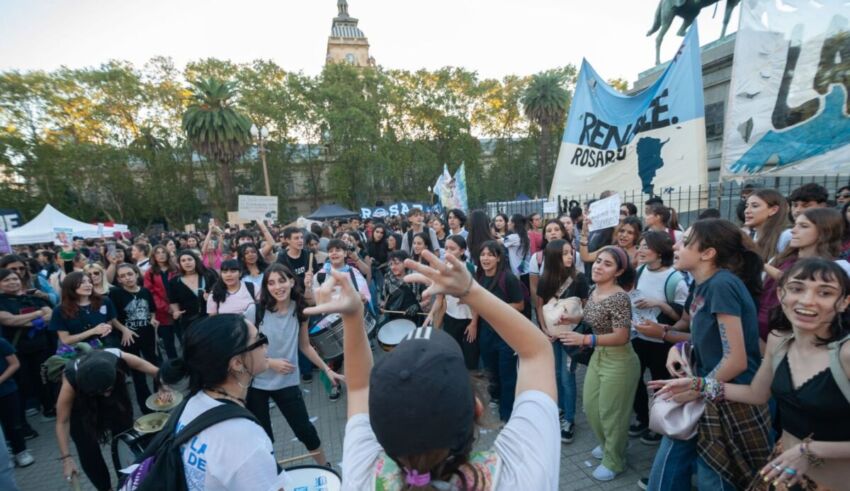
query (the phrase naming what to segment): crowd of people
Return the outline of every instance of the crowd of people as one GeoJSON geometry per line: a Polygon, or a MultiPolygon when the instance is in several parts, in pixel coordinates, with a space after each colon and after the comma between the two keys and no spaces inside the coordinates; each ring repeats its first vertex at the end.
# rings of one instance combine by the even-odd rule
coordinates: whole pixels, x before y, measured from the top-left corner
{"type": "Polygon", "coordinates": [[[622,203],[618,226],[594,231],[586,202],[546,221],[541,213],[488,216],[485,212],[453,209],[437,217],[414,207],[407,216],[379,220],[339,219],[302,228],[258,222],[244,228],[210,221],[205,232],[98,239],[76,238],[66,246],[24,246],[0,258],[0,422],[15,466],[33,465],[26,441],[40,436],[27,421],[35,415],[55,420],[62,475],[70,480],[81,469],[98,490],[117,489],[99,446],[133,426],[134,412],[149,413],[148,398],[182,388],[187,394],[176,427],[183,429],[218,405],[237,405],[247,413],[201,430],[182,454],[187,489],[279,489],[285,481],[275,461],[271,400],[319,467],[330,465],[299,388],[319,377],[327,384],[329,401],[347,400],[342,476],[344,489],[558,489],[561,446],[572,443],[578,431],[590,431],[599,444],[592,452],[594,480],[612,481],[625,470],[630,438],[658,448],[649,476],[637,483],[643,489],[668,490],[785,489],[839,490],[850,479],[850,432],[841,422],[850,409],[850,328],[845,315],[850,296],[850,186],[833,195],[812,182],[786,196],[773,189],[745,187],[736,222],[720,218],[719,210],[705,209],[683,229],[676,212],[656,196],[643,203],[622,203]],[[402,318],[416,329],[373,365],[374,334],[385,324],[402,318]],[[491,450],[473,451],[477,425],[489,407],[499,417],[500,432],[491,450]],[[310,338],[335,325],[341,320],[343,352],[330,355],[310,338]],[[576,427],[579,400],[589,426],[576,427]],[[577,391],[579,373],[584,375],[582,395],[577,391]],[[132,379],[134,405],[125,379],[132,379]]]}

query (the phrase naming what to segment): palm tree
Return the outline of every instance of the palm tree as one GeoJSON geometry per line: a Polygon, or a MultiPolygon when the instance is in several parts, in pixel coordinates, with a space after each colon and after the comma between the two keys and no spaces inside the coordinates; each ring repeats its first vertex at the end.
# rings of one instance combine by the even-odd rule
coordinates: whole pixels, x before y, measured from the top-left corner
{"type": "Polygon", "coordinates": [[[251,141],[251,120],[235,108],[232,101],[237,95],[236,85],[231,82],[226,82],[213,78],[208,79],[192,82],[193,90],[190,103],[183,116],[182,126],[190,143],[198,153],[218,164],[217,169],[224,200],[224,211],[233,210],[236,204],[233,185],[232,164],[242,156],[251,141]]]}
{"type": "Polygon", "coordinates": [[[561,72],[550,71],[533,75],[521,99],[525,116],[540,128],[540,138],[538,147],[539,196],[546,196],[548,192],[546,184],[546,170],[549,164],[549,152],[550,136],[552,128],[564,119],[569,94],[564,85],[565,77],[561,72]]]}

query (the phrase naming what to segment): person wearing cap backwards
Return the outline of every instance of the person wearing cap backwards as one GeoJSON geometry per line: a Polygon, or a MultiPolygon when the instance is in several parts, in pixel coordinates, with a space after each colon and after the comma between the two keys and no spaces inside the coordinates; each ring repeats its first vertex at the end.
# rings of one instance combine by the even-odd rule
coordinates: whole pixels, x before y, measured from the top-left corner
{"type": "Polygon", "coordinates": [[[68,481],[78,470],[68,443],[69,434],[75,445],[84,472],[97,490],[112,490],[109,470],[102,456],[100,445],[109,441],[110,437],[121,433],[133,427],[133,411],[125,380],[131,369],[156,377],[159,373],[156,366],[134,355],[112,348],[96,350],[67,363],[62,376],[62,383],[57,402],[56,434],[64,476],[68,481]]]}
{"type": "Polygon", "coordinates": [[[309,314],[340,313],[344,326],[345,375],[348,387],[348,415],[343,448],[343,490],[521,490],[557,490],[559,478],[560,449],[553,353],[548,339],[519,312],[480,286],[460,260],[450,254],[445,263],[429,252],[424,252],[429,265],[407,260],[406,266],[415,271],[405,280],[429,285],[424,296],[447,294],[461,299],[484,318],[517,353],[519,364],[514,411],[489,452],[471,452],[476,436],[475,423],[485,409],[474,393],[461,349],[450,335],[430,327],[419,328],[381,359],[373,369],[371,352],[363,323],[362,302],[344,273],[334,271],[319,291],[318,305],[304,310],[309,314]],[[336,285],[341,285],[339,298],[331,298],[336,285]]]}

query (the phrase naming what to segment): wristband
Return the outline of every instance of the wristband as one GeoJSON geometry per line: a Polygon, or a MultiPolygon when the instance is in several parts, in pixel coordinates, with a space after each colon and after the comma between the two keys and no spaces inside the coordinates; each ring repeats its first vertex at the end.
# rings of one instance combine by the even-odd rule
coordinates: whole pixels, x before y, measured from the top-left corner
{"type": "Polygon", "coordinates": [[[64,460],[72,457],[71,453],[66,455],[62,456],[57,459],[57,461],[64,461],[64,460]]]}
{"type": "Polygon", "coordinates": [[[472,288],[475,281],[471,274],[470,276],[469,274],[469,283],[463,292],[462,292],[455,298],[462,298],[469,294],[472,288]]]}

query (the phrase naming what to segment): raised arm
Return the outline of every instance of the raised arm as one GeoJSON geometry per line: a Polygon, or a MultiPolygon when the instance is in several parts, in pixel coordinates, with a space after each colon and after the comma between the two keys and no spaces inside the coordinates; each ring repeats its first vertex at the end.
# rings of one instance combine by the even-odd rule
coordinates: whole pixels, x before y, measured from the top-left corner
{"type": "Polygon", "coordinates": [[[261,247],[260,252],[261,256],[269,263],[274,262],[273,247],[275,243],[274,239],[263,219],[257,222],[257,224],[263,237],[264,241],[261,247]]]}
{"type": "Polygon", "coordinates": [[[554,357],[550,342],[544,334],[516,309],[499,299],[476,282],[461,261],[449,254],[446,262],[441,261],[432,253],[426,251],[422,254],[431,266],[409,260],[405,260],[405,266],[417,272],[404,277],[406,282],[417,282],[430,285],[422,295],[426,297],[437,294],[448,294],[461,298],[481,317],[485,319],[517,354],[519,359],[519,365],[516,392],[518,394],[528,390],[540,390],[556,400],[556,392],[554,372],[554,357]]]}

